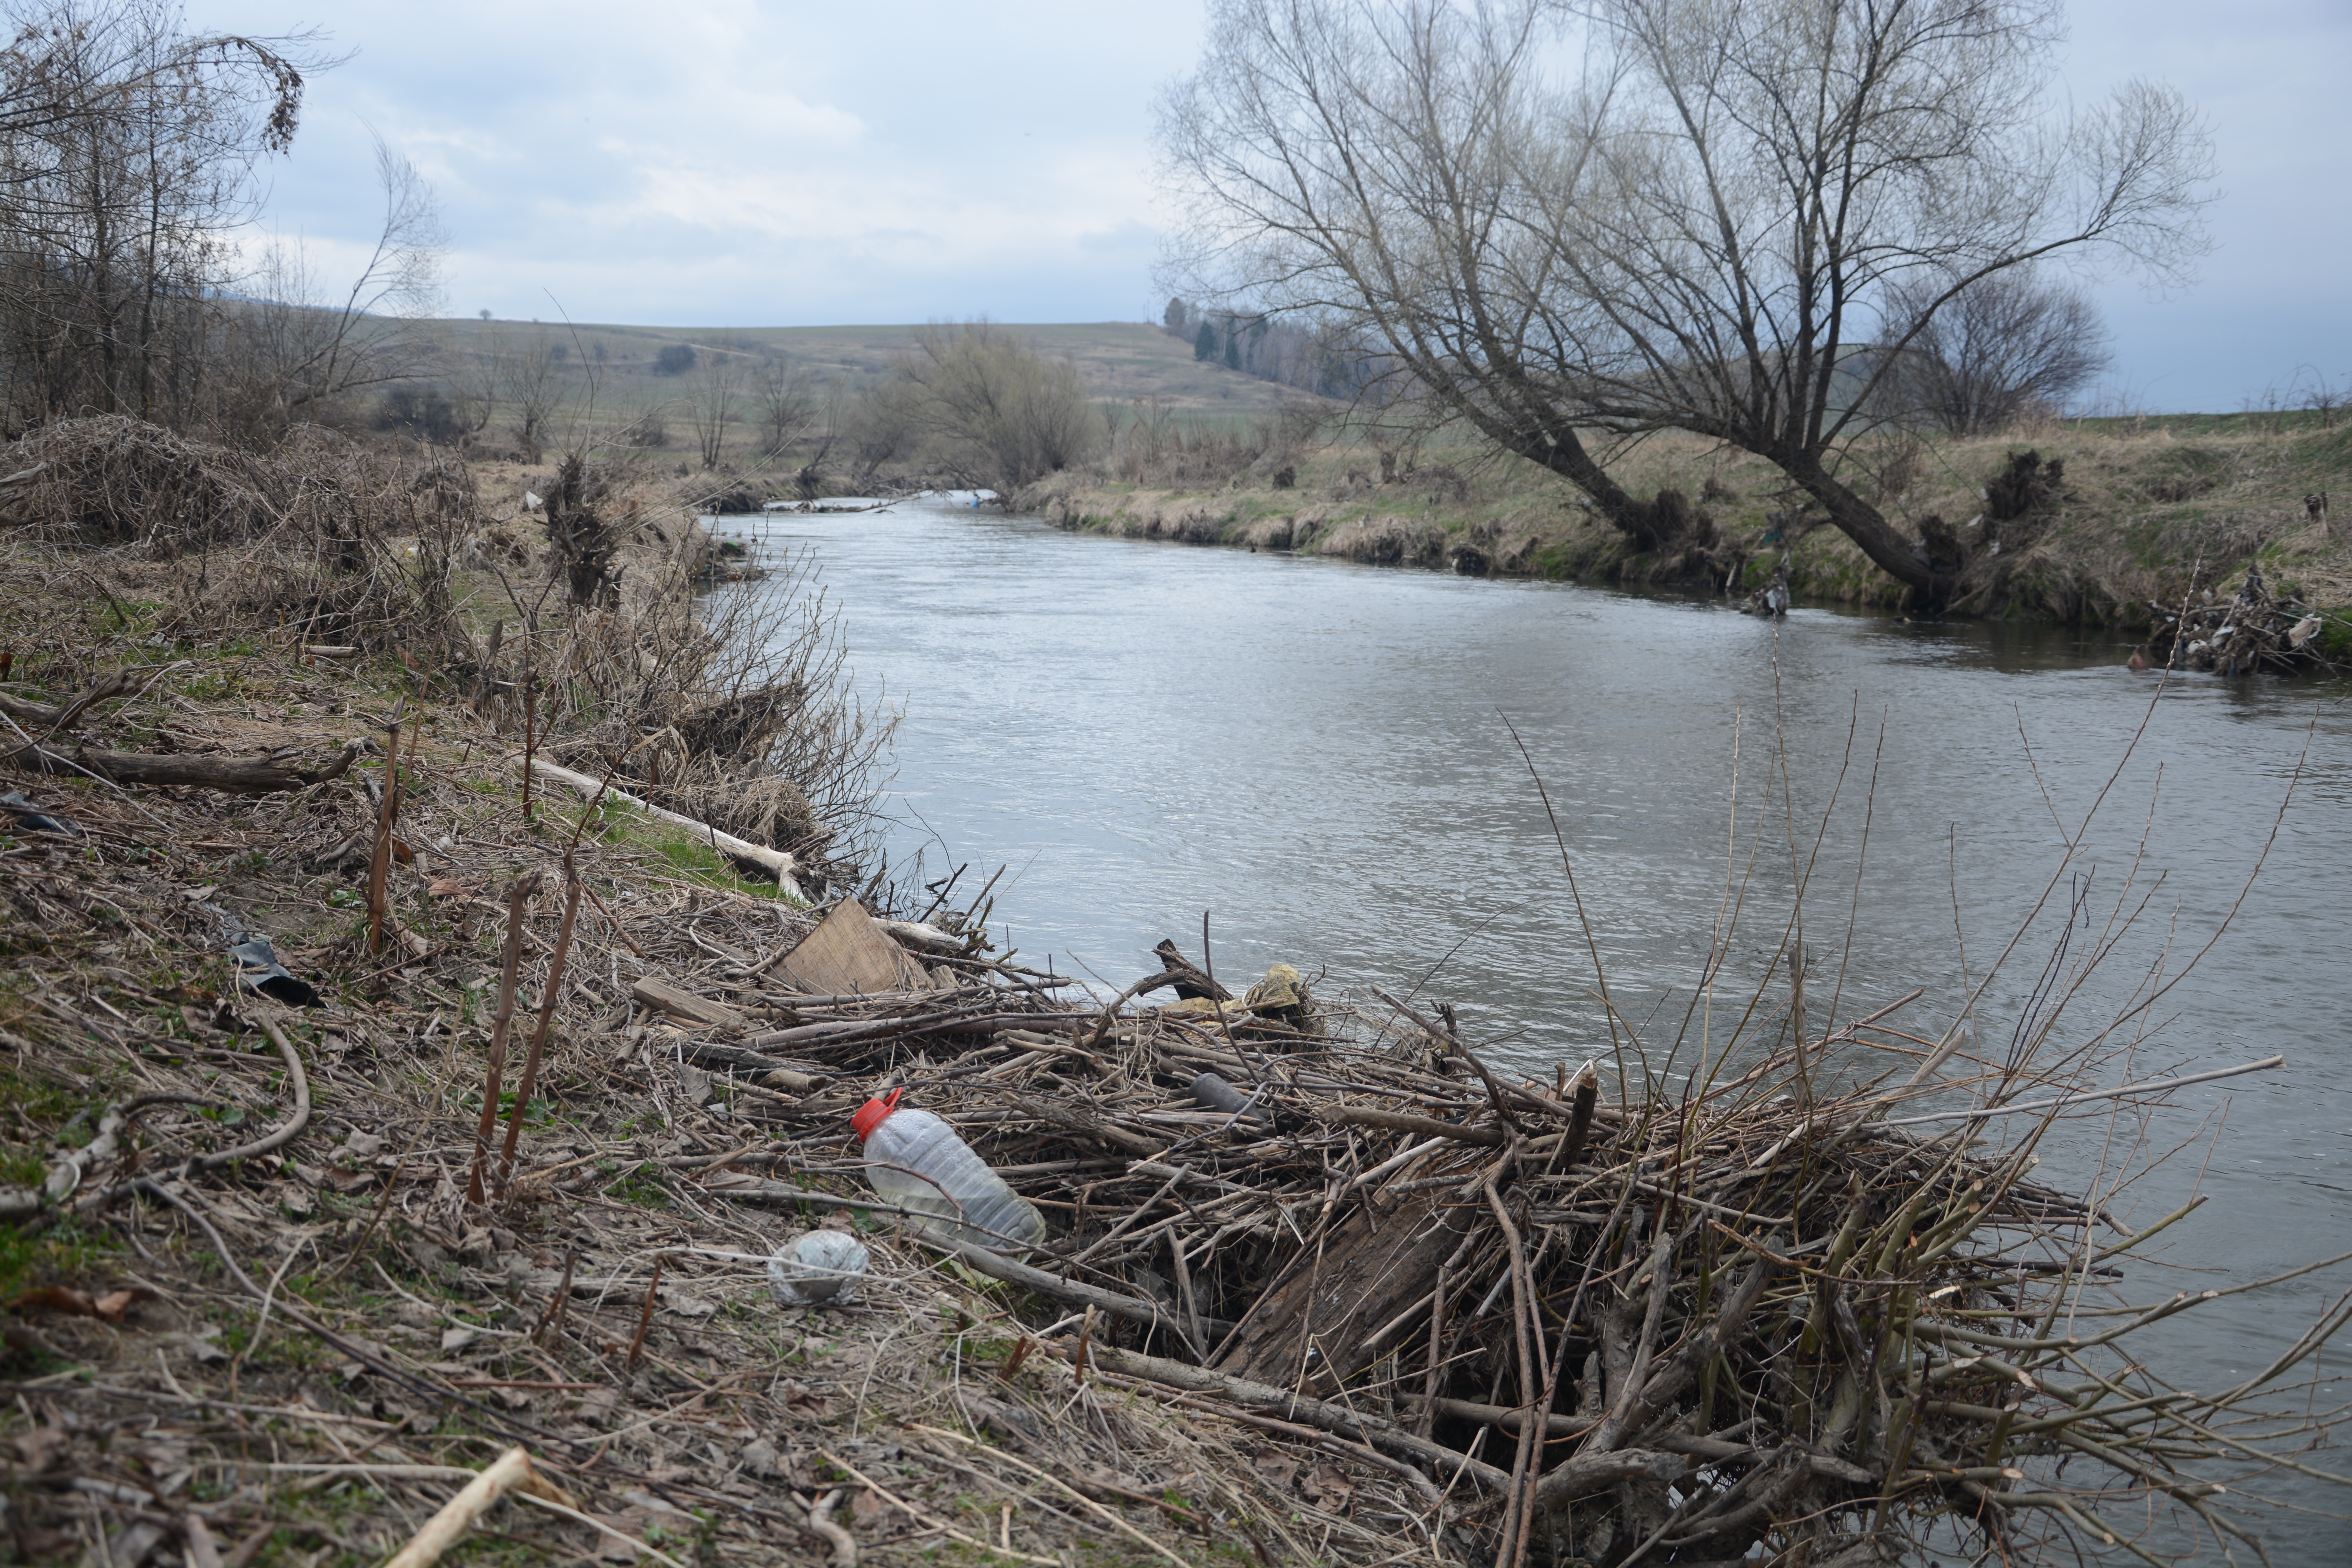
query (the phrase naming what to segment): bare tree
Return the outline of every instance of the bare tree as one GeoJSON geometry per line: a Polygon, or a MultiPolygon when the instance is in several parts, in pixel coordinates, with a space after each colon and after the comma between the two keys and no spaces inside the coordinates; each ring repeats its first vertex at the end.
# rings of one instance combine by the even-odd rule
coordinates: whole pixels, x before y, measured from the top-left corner
{"type": "MultiPolygon", "coordinates": [[[[893,376],[885,378],[862,389],[840,417],[839,438],[849,450],[852,483],[861,490],[871,486],[884,465],[913,449],[922,437],[921,392],[912,382],[893,376]]],[[[803,494],[814,494],[818,479],[817,468],[835,439],[829,430],[817,457],[803,468],[800,482],[803,494]]]]}
{"type": "Polygon", "coordinates": [[[2032,406],[2054,407],[2087,385],[2110,363],[2095,310],[2081,289],[2042,279],[2028,266],[1984,276],[1948,296],[1941,279],[1932,277],[1909,279],[1888,289],[1887,340],[1908,342],[1900,361],[1881,384],[1888,413],[1899,419],[1922,419],[1955,436],[1979,435],[2005,427],[2032,406]]]}
{"type": "Polygon", "coordinates": [[[384,200],[383,219],[368,258],[339,300],[323,297],[300,243],[274,240],[265,247],[247,292],[258,297],[232,310],[226,320],[226,387],[233,402],[235,432],[259,437],[274,434],[291,420],[313,418],[355,392],[411,378],[437,358],[439,344],[420,325],[441,303],[439,263],[445,240],[433,192],[409,161],[378,139],[375,145],[376,172],[384,200]]]}
{"type": "Polygon", "coordinates": [[[752,389],[760,431],[760,450],[764,457],[775,458],[812,430],[819,415],[819,399],[814,372],[780,354],[761,362],[752,373],[752,389]]]}
{"type": "Polygon", "coordinates": [[[1945,280],[1912,321],[1913,336],[1972,283],[2065,251],[2093,252],[2173,278],[2200,251],[2207,145],[2193,114],[2169,89],[2135,81],[2105,106],[2067,118],[2048,101],[2055,5],[2020,0],[1593,0],[1571,6],[1515,0],[1468,9],[1429,0],[1216,0],[1202,67],[1164,98],[1159,132],[1169,185],[1193,226],[1178,240],[1170,270],[1189,293],[1303,315],[1379,347],[1434,418],[1456,419],[1575,484],[1643,548],[1673,544],[1688,506],[1635,499],[1612,479],[1590,441],[1676,427],[1724,441],[1773,461],[1889,574],[1939,601],[1952,582],[1839,474],[1910,341],[1869,342],[1895,287],[1923,278],[1945,280]],[[1555,81],[1545,67],[1560,40],[1583,61],[1574,79],[1555,81]]]}
{"type": "Polygon", "coordinates": [[[0,51],[0,346],[10,418],[24,423],[76,412],[121,412],[182,424],[200,422],[209,409],[235,255],[228,238],[255,211],[255,165],[291,144],[307,70],[321,68],[310,37],[274,39],[187,33],[177,8],[163,0],[55,0],[5,6],[10,38],[0,51]]]}
{"type": "Polygon", "coordinates": [[[736,419],[746,367],[740,354],[708,348],[699,355],[699,369],[684,401],[690,424],[694,430],[702,468],[707,470],[719,466],[728,424],[736,419]]]}
{"type": "Polygon", "coordinates": [[[492,352],[497,364],[499,392],[514,415],[517,438],[527,461],[539,462],[551,423],[564,405],[570,388],[552,338],[543,330],[519,342],[502,334],[492,352]]]}
{"type": "Polygon", "coordinates": [[[2311,384],[2302,398],[2302,406],[2321,415],[2323,428],[2332,428],[2334,413],[2352,403],[2352,375],[2348,375],[2341,382],[2331,381],[2327,374],[2305,365],[2298,373],[2299,377],[2308,375],[2311,384]]]}

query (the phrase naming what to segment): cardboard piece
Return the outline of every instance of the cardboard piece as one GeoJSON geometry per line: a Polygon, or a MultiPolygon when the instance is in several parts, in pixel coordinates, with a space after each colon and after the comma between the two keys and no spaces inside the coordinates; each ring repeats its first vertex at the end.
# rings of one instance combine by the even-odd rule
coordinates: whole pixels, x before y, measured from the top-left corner
{"type": "Polygon", "coordinates": [[[817,927],[779,963],[776,973],[792,987],[813,995],[867,994],[928,987],[928,979],[919,976],[898,945],[854,898],[845,898],[837,902],[817,927]]]}

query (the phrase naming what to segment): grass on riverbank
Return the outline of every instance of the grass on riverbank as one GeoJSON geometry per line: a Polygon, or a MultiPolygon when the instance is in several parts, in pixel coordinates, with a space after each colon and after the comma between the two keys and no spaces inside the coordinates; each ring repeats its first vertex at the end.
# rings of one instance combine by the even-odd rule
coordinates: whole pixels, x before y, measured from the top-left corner
{"type": "MultiPolygon", "coordinates": [[[[1369,563],[1627,584],[1713,583],[1743,593],[1766,579],[1786,549],[1798,600],[1895,607],[1905,592],[1814,512],[1763,459],[1685,437],[1660,435],[1617,455],[1611,471],[1635,494],[1675,487],[1708,513],[1723,542],[1707,561],[1637,553],[1570,488],[1525,461],[1438,445],[1399,454],[1385,482],[1379,450],[1363,443],[1266,452],[1226,475],[1175,486],[1112,479],[1104,469],[1059,475],[1022,499],[1061,526],[1132,537],[1310,552],[1369,563]],[[1296,482],[1276,489],[1275,472],[1286,467],[1296,482]]],[[[2309,514],[2305,498],[2325,490],[2352,505],[2352,423],[2291,415],[2066,421],[1967,442],[1891,437],[1856,450],[1857,486],[1907,531],[1932,517],[1958,527],[1984,510],[1979,492],[2014,453],[2031,450],[2064,464],[2065,498],[2049,524],[1967,613],[2138,628],[2147,626],[2148,599],[2173,601],[2190,589],[2231,583],[2258,559],[2274,586],[2334,612],[2352,606],[2352,521],[2327,525],[2309,514]]],[[[2352,657],[2352,631],[2339,619],[2329,630],[2334,658],[2352,657]]]]}

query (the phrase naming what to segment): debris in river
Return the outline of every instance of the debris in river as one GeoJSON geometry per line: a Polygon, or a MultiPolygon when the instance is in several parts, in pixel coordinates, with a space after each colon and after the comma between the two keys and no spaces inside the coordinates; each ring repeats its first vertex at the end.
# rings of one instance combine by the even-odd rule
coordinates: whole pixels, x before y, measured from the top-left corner
{"type": "MultiPolygon", "coordinates": [[[[2150,1407],[2134,1366],[2042,1331],[2048,1291],[2077,1290],[2131,1235],[2100,1245],[2095,1207],[2031,1180],[2032,1139],[2012,1147],[1913,1131],[1905,1104],[1935,1086],[1793,1098],[1796,1052],[1780,1048],[1689,1100],[1606,1099],[1591,1064],[1557,1085],[1488,1074],[1459,1042],[1427,1066],[1206,996],[1106,1022],[981,975],[950,992],[888,999],[789,1031],[800,1058],[841,1075],[903,1079],[926,1097],[927,1114],[871,1101],[857,1121],[869,1138],[912,1113],[981,1138],[1016,1188],[1064,1215],[1027,1264],[971,1231],[949,1238],[913,1218],[916,1237],[1087,1321],[1045,1348],[1134,1392],[1327,1435],[1413,1498],[1451,1522],[1443,1556],[1612,1561],[1644,1541],[1675,1548],[1663,1561],[1738,1559],[1757,1548],[1822,1563],[1941,1516],[2017,1547],[2039,1517],[2119,1529],[2120,1492],[2194,1509],[2210,1488],[2187,1472],[2147,1466],[2132,1440],[2150,1407]],[[2017,1466],[2070,1456],[2083,1474],[2061,1483],[2017,1466]]],[[[900,1213],[940,1206],[898,1153],[871,1167],[876,1186],[900,1213]]],[[[839,1120],[812,1106],[784,1163],[820,1168],[839,1120]]],[[[743,1201],[809,1205],[805,1185],[729,1177],[710,1191],[743,1201]]],[[[1258,1001],[1304,996],[1292,972],[1252,989],[1258,1001]]],[[[1182,955],[1164,943],[1145,983],[1168,984],[1182,955]]],[[[2184,1456],[2224,1451],[2168,1426],[2184,1456]]]]}
{"type": "Polygon", "coordinates": [[[2207,590],[2199,602],[2169,606],[2151,602],[2152,625],[2148,640],[2137,650],[2148,667],[2241,676],[2263,671],[2293,672],[2324,666],[2315,640],[2324,622],[2293,595],[2273,595],[2257,563],[2250,566],[2239,594],[2222,602],[2207,590]]]}

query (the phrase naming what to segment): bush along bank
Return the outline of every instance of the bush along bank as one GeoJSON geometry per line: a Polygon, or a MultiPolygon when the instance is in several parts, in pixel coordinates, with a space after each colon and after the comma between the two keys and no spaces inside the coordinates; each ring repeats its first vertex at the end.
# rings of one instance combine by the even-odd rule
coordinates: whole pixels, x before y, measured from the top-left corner
{"type": "Polygon", "coordinates": [[[1576,494],[1521,462],[1432,447],[1405,457],[1352,446],[1236,450],[1232,472],[1160,476],[1139,466],[1061,473],[1016,497],[1016,505],[1069,531],[1328,556],[1362,563],[1700,592],[1743,602],[1780,576],[1795,602],[2059,624],[2145,635],[2210,590],[2227,598],[2257,563],[2274,595],[2321,622],[2307,642],[2310,662],[2352,660],[2352,542],[2327,498],[2352,495],[2352,427],[2326,425],[2311,420],[2078,421],[1999,438],[1933,442],[1895,437],[1856,452],[1871,498],[1913,531],[1916,552],[1958,574],[1950,603],[1930,607],[1885,574],[1759,459],[1677,437],[1655,437],[1622,460],[1620,479],[1666,514],[1667,548],[1641,550],[1576,494]]]}

